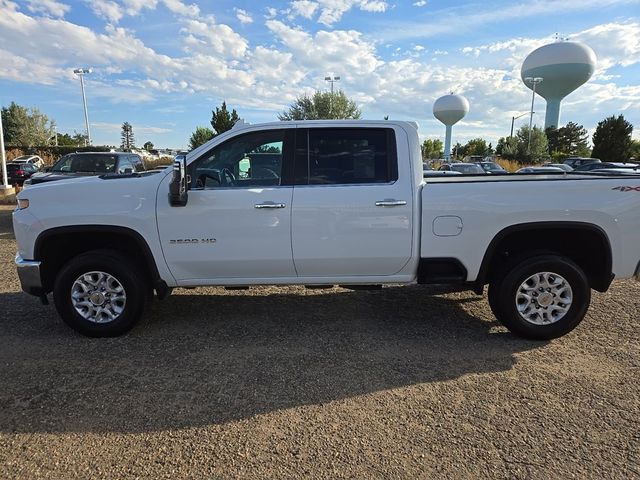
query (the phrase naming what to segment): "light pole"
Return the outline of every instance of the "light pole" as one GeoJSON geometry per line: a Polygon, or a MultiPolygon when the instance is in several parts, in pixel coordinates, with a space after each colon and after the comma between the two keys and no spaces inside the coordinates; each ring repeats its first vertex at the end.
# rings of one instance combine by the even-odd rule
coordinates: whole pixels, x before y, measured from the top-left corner
{"type": "Polygon", "coordinates": [[[529,114],[529,112],[525,112],[517,116],[512,116],[511,129],[510,133],[510,137],[513,137],[514,123],[516,119],[520,118],[525,115],[529,114]]]}
{"type": "Polygon", "coordinates": [[[87,137],[85,141],[85,146],[90,145],[91,143],[90,131],[88,117],[87,105],[85,92],[84,81],[84,75],[92,73],[92,69],[88,68],[77,68],[72,71],[80,77],[82,96],[83,102],[86,132],[87,137]]]}
{"type": "Polygon", "coordinates": [[[333,119],[333,117],[332,105],[334,90],[334,83],[340,81],[340,76],[325,76],[325,81],[329,82],[331,85],[330,109],[330,114],[333,119]]]}
{"type": "Polygon", "coordinates": [[[3,180],[3,184],[2,189],[7,190],[10,188],[8,182],[8,178],[6,166],[6,160],[4,143],[3,132],[2,119],[0,114],[0,149],[1,161],[2,165],[1,165],[3,180]]]}
{"type": "Polygon", "coordinates": [[[532,131],[532,122],[534,111],[534,103],[535,97],[536,85],[543,82],[543,77],[526,77],[525,82],[532,85],[532,98],[530,114],[529,132],[527,148],[527,154],[529,155],[530,151],[530,147],[532,131]]]}

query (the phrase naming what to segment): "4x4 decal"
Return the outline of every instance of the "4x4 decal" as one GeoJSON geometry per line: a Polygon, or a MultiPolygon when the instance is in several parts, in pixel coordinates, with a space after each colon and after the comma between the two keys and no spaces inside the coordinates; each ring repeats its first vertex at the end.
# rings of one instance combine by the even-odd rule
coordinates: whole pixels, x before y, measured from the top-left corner
{"type": "Polygon", "coordinates": [[[640,192],[640,186],[634,186],[636,187],[630,186],[618,186],[620,187],[615,187],[611,189],[614,190],[618,190],[622,192],[640,192]]]}

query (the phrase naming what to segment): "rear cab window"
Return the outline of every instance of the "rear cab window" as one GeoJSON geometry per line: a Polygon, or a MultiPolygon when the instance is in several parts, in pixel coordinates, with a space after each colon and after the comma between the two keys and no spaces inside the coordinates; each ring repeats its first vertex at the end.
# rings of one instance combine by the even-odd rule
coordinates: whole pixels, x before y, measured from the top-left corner
{"type": "Polygon", "coordinates": [[[339,185],[390,183],[398,180],[398,169],[395,136],[393,129],[387,128],[311,128],[297,132],[296,147],[296,183],[312,185],[339,185]]]}

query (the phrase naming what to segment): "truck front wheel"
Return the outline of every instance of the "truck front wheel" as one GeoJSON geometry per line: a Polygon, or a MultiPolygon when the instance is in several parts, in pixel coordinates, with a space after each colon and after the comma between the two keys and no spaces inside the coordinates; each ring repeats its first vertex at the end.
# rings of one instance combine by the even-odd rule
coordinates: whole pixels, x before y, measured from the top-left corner
{"type": "Polygon", "coordinates": [[[554,255],[542,255],[523,260],[507,271],[505,276],[490,287],[492,299],[492,309],[498,320],[515,334],[525,338],[540,340],[548,340],[562,336],[574,329],[584,319],[590,303],[591,291],[587,279],[581,268],[568,258],[554,255]]]}
{"type": "Polygon", "coordinates": [[[122,255],[112,250],[94,250],[77,256],[68,262],[57,275],[53,291],[54,301],[58,313],[67,324],[84,335],[92,337],[110,337],[120,335],[131,329],[142,316],[146,298],[146,293],[141,273],[122,255]]]}

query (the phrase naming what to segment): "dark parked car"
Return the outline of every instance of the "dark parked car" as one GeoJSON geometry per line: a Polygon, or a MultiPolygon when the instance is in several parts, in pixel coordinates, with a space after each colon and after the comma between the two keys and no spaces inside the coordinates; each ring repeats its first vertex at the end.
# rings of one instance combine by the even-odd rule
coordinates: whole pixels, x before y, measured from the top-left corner
{"type": "Polygon", "coordinates": [[[79,176],[90,176],[110,174],[128,174],[141,172],[145,170],[141,157],[139,155],[126,152],[83,152],[81,153],[72,153],[64,156],[55,164],[44,172],[33,176],[24,184],[33,185],[50,181],[62,180],[79,176]]]}
{"type": "Polygon", "coordinates": [[[489,161],[476,162],[486,173],[491,174],[503,174],[508,172],[504,168],[495,162],[489,161]]]}
{"type": "MultiPolygon", "coordinates": [[[[6,164],[8,184],[13,185],[18,185],[22,186],[24,182],[37,172],[38,172],[38,168],[34,164],[30,163],[12,163],[10,162],[6,164]]],[[[4,177],[2,177],[2,183],[4,183],[4,177]]]]}
{"type": "Polygon", "coordinates": [[[596,170],[605,169],[613,169],[611,168],[620,169],[637,169],[640,165],[635,163],[629,163],[607,162],[600,162],[598,163],[586,164],[576,168],[575,171],[579,172],[596,170]]]}
{"type": "Polygon", "coordinates": [[[583,165],[590,164],[599,163],[602,161],[596,158],[578,157],[568,157],[563,163],[575,169],[583,165]]]}
{"type": "Polygon", "coordinates": [[[454,171],[458,172],[462,174],[471,175],[485,174],[485,171],[478,165],[474,163],[464,163],[461,162],[457,163],[446,163],[439,167],[439,171],[454,171]]]}

